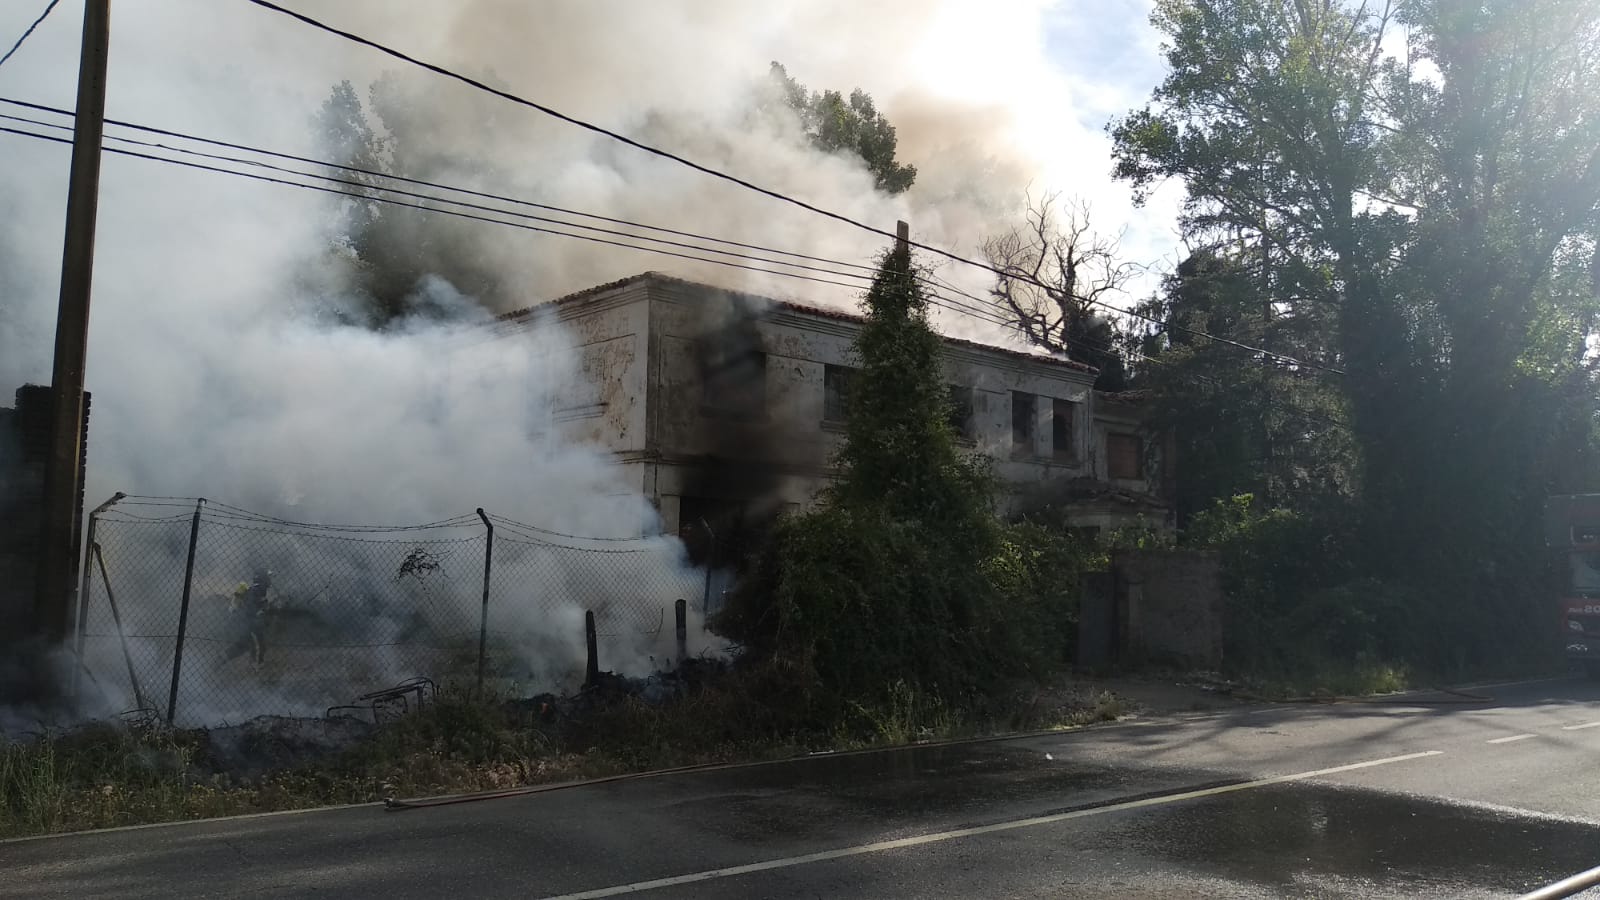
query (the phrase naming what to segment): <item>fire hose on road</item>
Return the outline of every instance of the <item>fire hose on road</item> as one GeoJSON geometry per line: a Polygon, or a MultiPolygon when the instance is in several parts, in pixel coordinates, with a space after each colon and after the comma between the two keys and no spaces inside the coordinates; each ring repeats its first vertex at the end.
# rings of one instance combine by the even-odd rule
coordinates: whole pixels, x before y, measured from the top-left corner
{"type": "Polygon", "coordinates": [[[1573,896],[1600,885],[1600,867],[1596,867],[1521,896],[1518,900],[1556,900],[1573,896]]]}

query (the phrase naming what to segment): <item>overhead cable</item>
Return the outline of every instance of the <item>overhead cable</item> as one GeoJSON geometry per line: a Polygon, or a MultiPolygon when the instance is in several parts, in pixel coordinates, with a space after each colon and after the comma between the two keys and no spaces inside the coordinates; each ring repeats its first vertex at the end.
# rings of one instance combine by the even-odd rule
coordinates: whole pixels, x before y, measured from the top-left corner
{"type": "MultiPolygon", "coordinates": [[[[841,277],[863,278],[868,276],[803,263],[772,259],[739,252],[697,245],[590,225],[403,189],[377,185],[318,172],[308,172],[235,156],[211,153],[107,134],[106,140],[216,161],[233,163],[295,176],[320,180],[353,188],[363,197],[378,192],[454,205],[470,209],[598,233],[805,270],[841,277]]],[[[71,131],[71,125],[46,122],[26,117],[0,114],[0,119],[67,131],[71,131]]],[[[842,266],[853,266],[853,264],[808,257],[842,266]]],[[[686,232],[677,232],[705,240],[716,240],[686,232]]],[[[331,165],[307,159],[308,164],[331,165]]],[[[783,253],[749,245],[745,245],[775,253],[783,253]]],[[[445,186],[438,186],[446,190],[456,190],[445,186]]]]}
{"type": "Polygon", "coordinates": [[[9,50],[0,59],[0,66],[4,65],[22,46],[34,32],[37,27],[46,19],[57,5],[60,0],[49,0],[49,2],[39,15],[24,31],[9,50]]]}
{"type": "MultiPolygon", "coordinates": [[[[648,252],[721,266],[794,278],[856,290],[862,285],[827,279],[801,273],[759,267],[735,262],[613,240],[520,222],[507,221],[489,216],[421,204],[368,193],[300,182],[114,147],[105,147],[103,152],[307,190],[414,209],[622,248],[648,252]]],[[[69,145],[72,139],[0,126],[0,132],[69,145]]]]}
{"type": "MultiPolygon", "coordinates": [[[[179,139],[367,176],[436,189],[604,222],[812,261],[875,272],[875,266],[829,259],[821,257],[614,217],[484,191],[324,160],[122,120],[106,118],[106,124],[179,139]]],[[[0,103],[71,117],[71,110],[0,96],[0,103]]],[[[165,145],[153,145],[170,149],[165,145]]]]}

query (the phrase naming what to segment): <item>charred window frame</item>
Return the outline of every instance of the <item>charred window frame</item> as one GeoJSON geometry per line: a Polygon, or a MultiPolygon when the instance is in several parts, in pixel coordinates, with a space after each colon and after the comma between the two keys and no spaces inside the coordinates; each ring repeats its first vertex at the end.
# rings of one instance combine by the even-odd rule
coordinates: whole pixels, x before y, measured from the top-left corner
{"type": "Polygon", "coordinates": [[[947,421],[953,434],[958,441],[970,443],[975,441],[974,414],[974,392],[972,387],[960,385],[949,385],[947,389],[947,421]]]}
{"type": "Polygon", "coordinates": [[[1077,459],[1077,449],[1075,440],[1076,410],[1077,405],[1071,401],[1052,397],[1052,418],[1051,423],[1052,457],[1058,461],[1072,461],[1077,459]]]}
{"type": "Polygon", "coordinates": [[[1143,478],[1143,443],[1139,436],[1134,434],[1112,432],[1107,434],[1106,442],[1107,450],[1107,475],[1110,480],[1143,478]]]}
{"type": "Polygon", "coordinates": [[[758,419],[765,416],[766,408],[767,357],[763,351],[747,350],[735,353],[713,346],[703,346],[701,352],[701,376],[702,386],[701,409],[703,414],[728,417],[758,419]]]}
{"type": "Polygon", "coordinates": [[[1037,396],[1028,392],[1014,391],[1011,393],[1012,433],[1012,454],[1014,458],[1030,457],[1036,454],[1037,396]]]}
{"type": "Polygon", "coordinates": [[[824,368],[824,390],[823,423],[833,425],[844,425],[848,418],[850,398],[857,370],[847,366],[827,364],[824,368]]]}

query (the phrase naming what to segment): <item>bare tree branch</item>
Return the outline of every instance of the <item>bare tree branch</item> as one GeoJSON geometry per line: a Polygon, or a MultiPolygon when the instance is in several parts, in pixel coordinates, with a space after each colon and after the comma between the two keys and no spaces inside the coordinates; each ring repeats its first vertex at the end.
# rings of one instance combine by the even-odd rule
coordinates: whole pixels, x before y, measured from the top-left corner
{"type": "Polygon", "coordinates": [[[999,311],[1029,342],[1054,353],[1099,365],[1095,347],[1085,346],[1085,337],[1097,317],[1093,308],[1110,295],[1122,292],[1140,268],[1121,257],[1120,236],[1108,237],[1094,232],[1089,204],[1078,199],[1061,202],[1059,194],[1048,194],[1038,199],[1028,197],[1023,225],[984,241],[983,253],[990,264],[1005,274],[997,275],[989,296],[999,311]]]}

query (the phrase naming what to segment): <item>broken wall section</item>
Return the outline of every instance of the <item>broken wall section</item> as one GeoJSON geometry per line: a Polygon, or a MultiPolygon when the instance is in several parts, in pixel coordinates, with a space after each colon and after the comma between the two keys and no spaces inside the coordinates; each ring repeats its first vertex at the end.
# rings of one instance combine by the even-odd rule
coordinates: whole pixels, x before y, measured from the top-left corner
{"type": "Polygon", "coordinates": [[[1088,574],[1084,579],[1076,663],[1082,669],[1162,667],[1211,670],[1220,668],[1223,661],[1223,596],[1219,558],[1213,553],[1188,550],[1117,550],[1112,552],[1109,572],[1088,574]]]}
{"type": "MultiPolygon", "coordinates": [[[[50,436],[51,395],[49,386],[29,384],[16,389],[14,407],[0,409],[0,705],[37,701],[47,688],[45,667],[32,664],[35,656],[27,651],[43,625],[34,606],[45,472],[50,436]]],[[[83,468],[85,460],[90,395],[84,393],[83,448],[80,458],[80,492],[77,502],[75,533],[81,533],[83,468]]]]}

